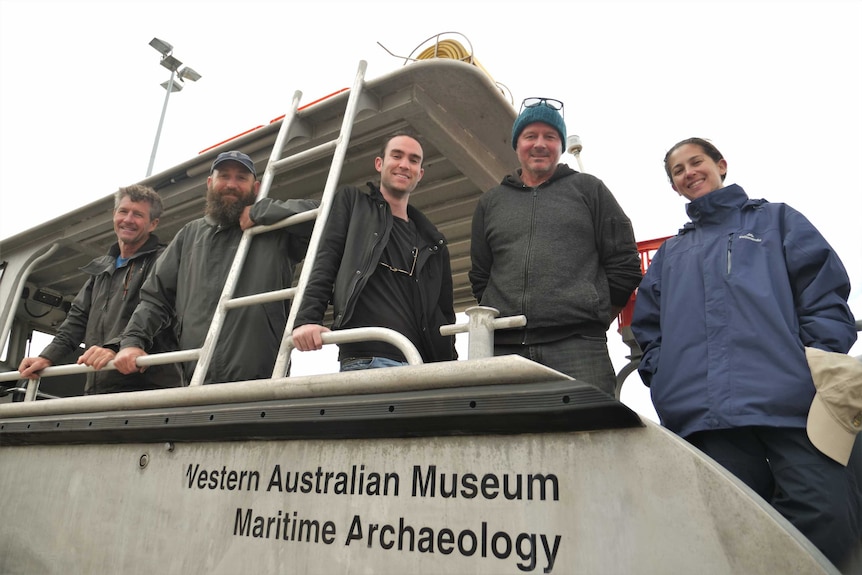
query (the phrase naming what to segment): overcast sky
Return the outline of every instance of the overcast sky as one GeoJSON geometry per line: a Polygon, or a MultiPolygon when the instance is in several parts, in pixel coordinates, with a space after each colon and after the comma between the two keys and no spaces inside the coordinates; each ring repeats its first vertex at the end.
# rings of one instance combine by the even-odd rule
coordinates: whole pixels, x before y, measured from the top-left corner
{"type": "MultiPolygon", "coordinates": [[[[672,191],[663,172],[662,157],[675,142],[691,136],[709,137],[729,161],[728,183],[740,183],[752,197],[785,202],[804,213],[841,255],[853,283],[850,307],[862,318],[862,3],[858,2],[487,2],[170,2],[49,2],[0,0],[0,238],[8,237],[102,197],[145,177],[165,94],[160,84],[169,78],[149,40],[156,36],[174,45],[174,55],[203,76],[171,96],[153,172],[159,173],[226,139],[285,114],[295,90],[302,90],[304,104],[352,84],[360,58],[368,62],[367,78],[376,78],[403,65],[379,45],[405,57],[433,36],[445,32],[466,44],[489,74],[511,92],[516,108],[529,95],[564,100],[568,132],[582,137],[584,170],[603,179],[631,218],[639,241],[671,235],[686,221],[685,201],[672,191]]],[[[646,391],[633,374],[622,399],[642,412],[646,391]]],[[[613,331],[609,337],[615,365],[625,365],[627,350],[613,331]]],[[[576,159],[566,154],[562,159],[577,169],[576,159]]],[[[862,354],[859,342],[852,353],[862,354]]]]}

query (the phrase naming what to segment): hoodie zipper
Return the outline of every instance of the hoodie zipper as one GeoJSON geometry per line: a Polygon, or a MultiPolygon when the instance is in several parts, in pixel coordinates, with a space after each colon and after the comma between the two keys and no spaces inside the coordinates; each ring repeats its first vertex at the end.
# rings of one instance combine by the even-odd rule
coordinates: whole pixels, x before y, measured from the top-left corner
{"type": "MultiPolygon", "coordinates": [[[[537,192],[538,186],[531,189],[532,198],[532,202],[530,224],[530,232],[528,238],[528,243],[525,257],[523,270],[524,278],[524,286],[522,296],[522,306],[521,313],[526,315],[527,299],[529,276],[528,272],[529,268],[529,262],[531,258],[532,242],[534,238],[536,213],[536,205],[538,196],[537,192]]],[[[526,345],[526,330],[523,331],[522,345],[526,345]]]]}
{"type": "Polygon", "coordinates": [[[730,234],[728,239],[727,248],[726,274],[729,275],[731,274],[732,262],[732,254],[733,234],[730,234]]]}

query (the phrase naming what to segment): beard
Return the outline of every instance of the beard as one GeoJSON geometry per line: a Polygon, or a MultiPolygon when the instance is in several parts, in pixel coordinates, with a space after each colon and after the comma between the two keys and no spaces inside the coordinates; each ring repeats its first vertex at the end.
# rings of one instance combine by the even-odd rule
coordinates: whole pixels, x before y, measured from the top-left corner
{"type": "Polygon", "coordinates": [[[207,190],[205,214],[215,220],[217,224],[223,227],[239,226],[239,219],[242,212],[246,206],[253,205],[255,198],[253,194],[238,197],[233,194],[220,194],[211,189],[207,190]],[[228,200],[226,196],[233,198],[228,200]]]}

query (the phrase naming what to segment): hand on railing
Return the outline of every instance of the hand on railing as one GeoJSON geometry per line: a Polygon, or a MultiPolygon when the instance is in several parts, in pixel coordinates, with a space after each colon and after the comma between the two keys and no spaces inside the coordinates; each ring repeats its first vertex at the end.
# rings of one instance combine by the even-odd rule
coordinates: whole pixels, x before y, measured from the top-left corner
{"type": "Polygon", "coordinates": [[[114,350],[98,346],[91,346],[78,359],[76,363],[82,365],[86,365],[92,367],[97,371],[107,366],[109,362],[113,360],[117,354],[114,350]]]}
{"type": "Polygon", "coordinates": [[[243,230],[249,229],[255,225],[254,219],[253,221],[250,216],[251,206],[246,206],[241,213],[239,218],[240,228],[243,230]]]}
{"type": "MultiPolygon", "coordinates": [[[[392,329],[379,327],[361,327],[332,331],[328,330],[317,332],[323,345],[349,343],[369,341],[381,341],[394,346],[403,354],[408,364],[413,365],[418,365],[423,363],[421,355],[411,341],[406,336],[392,329]]],[[[291,335],[288,339],[289,346],[298,349],[291,335]]]]}
{"type": "Polygon", "coordinates": [[[36,379],[40,376],[40,372],[44,369],[53,365],[52,361],[43,357],[38,356],[36,357],[32,357],[24,358],[21,362],[18,369],[21,379],[36,379]]]}
{"type": "Polygon", "coordinates": [[[114,366],[119,372],[127,375],[132,373],[139,372],[143,373],[147,366],[137,364],[136,360],[141,357],[148,355],[143,349],[136,347],[128,347],[121,350],[114,359],[114,366]]]}
{"type": "MultiPolygon", "coordinates": [[[[148,355],[136,357],[136,364],[140,369],[155,365],[159,365],[197,360],[200,354],[200,348],[148,355]]],[[[46,367],[42,368],[39,373],[29,376],[36,379],[47,377],[82,374],[96,371],[92,366],[69,364],[46,367]]],[[[0,372],[0,383],[7,381],[16,381],[24,378],[20,371],[0,372]]],[[[102,370],[111,370],[116,369],[113,360],[102,368],[102,370]]]]}
{"type": "Polygon", "coordinates": [[[300,351],[314,351],[322,349],[323,345],[323,339],[322,334],[330,332],[330,329],[318,324],[307,324],[295,328],[292,332],[292,341],[295,348],[300,351]]]}

